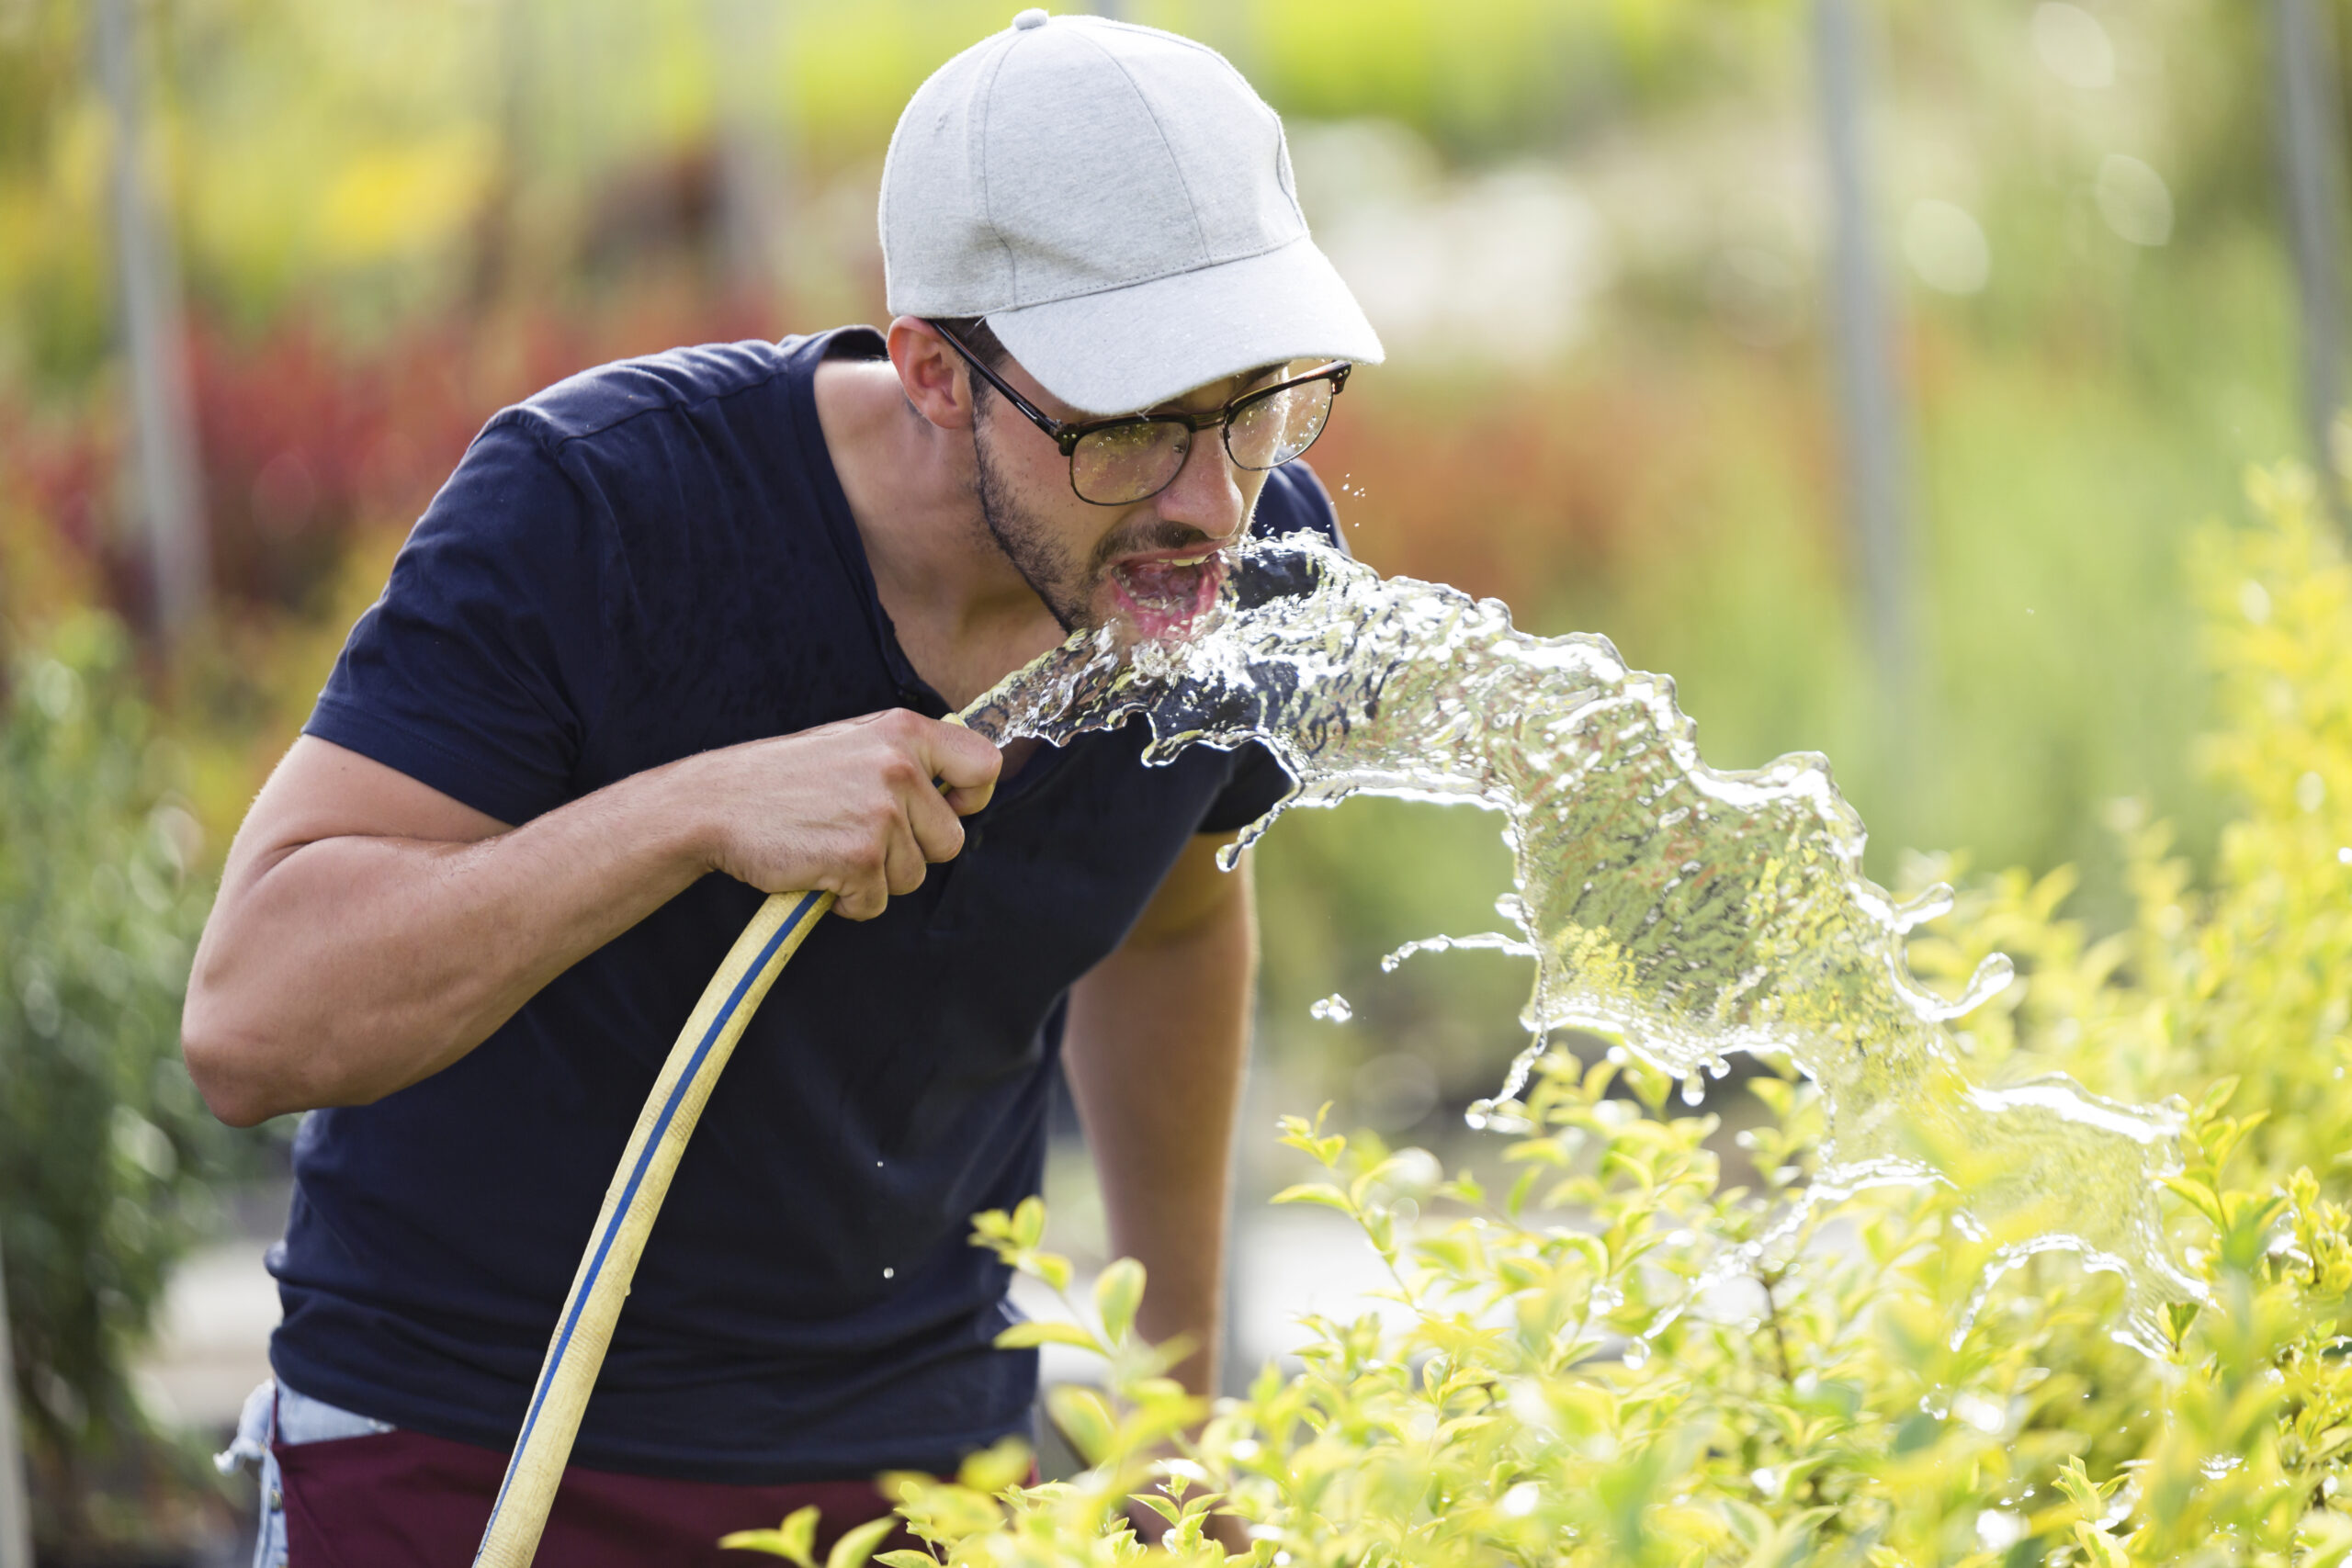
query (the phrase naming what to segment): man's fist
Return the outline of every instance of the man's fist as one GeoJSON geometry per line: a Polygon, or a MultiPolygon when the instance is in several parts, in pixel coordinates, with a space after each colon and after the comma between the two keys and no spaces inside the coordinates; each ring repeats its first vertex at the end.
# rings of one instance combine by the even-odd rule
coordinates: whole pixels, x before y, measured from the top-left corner
{"type": "Polygon", "coordinates": [[[697,819],[695,838],[709,866],[766,891],[826,890],[837,895],[837,913],[865,920],[881,913],[891,895],[910,893],[922,885],[929,863],[951,860],[965,840],[959,818],[980,810],[991,795],[1002,761],[997,748],[965,728],[896,708],[790,735],[704,753],[681,768],[686,807],[697,819]]]}

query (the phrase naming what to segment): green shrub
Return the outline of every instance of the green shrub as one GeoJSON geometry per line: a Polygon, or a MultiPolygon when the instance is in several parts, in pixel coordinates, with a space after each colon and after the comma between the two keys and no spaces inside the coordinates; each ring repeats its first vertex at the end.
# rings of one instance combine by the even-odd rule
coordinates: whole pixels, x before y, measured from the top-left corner
{"type": "Polygon", "coordinates": [[[204,1180],[224,1143],[191,1086],[177,1052],[179,1008],[208,894],[190,874],[198,849],[194,820],[171,791],[176,761],[139,693],[128,640],[111,619],[84,615],[14,661],[0,712],[0,1243],[17,1402],[36,1483],[37,1529],[46,1541],[142,1536],[166,1451],[155,1442],[130,1382],[129,1357],[149,1326],[170,1267],[207,1213],[204,1180]],[[98,1472],[130,1500],[101,1505],[92,1495],[98,1472]]]}
{"type": "MultiPolygon", "coordinates": [[[[940,1558],[963,1565],[1113,1563],[1138,1557],[1126,1500],[1156,1484],[1175,1558],[1225,1562],[1204,1522],[1213,1509],[1239,1516],[1261,1568],[1385,1568],[1388,1564],[2338,1563],[2352,1554],[2352,1502],[2337,1495],[2352,1443],[2347,1143],[2352,851],[2352,579],[2304,480],[2283,473],[2255,479],[2259,527],[2205,536],[2198,557],[2226,723],[2210,759],[2243,801],[2211,890],[2194,893],[2159,829],[2119,811],[2139,914],[2132,930],[2098,940],[2059,914],[2068,877],[1984,879],[1914,952],[1922,973],[1961,977],[1992,947],[2014,955],[2026,980],[1963,1022],[1973,1073],[1996,1081],[2060,1067],[2114,1095],[2195,1097],[2169,1206],[2176,1250],[2211,1302],[2173,1310],[2170,1354],[2153,1360],[2111,1338],[2121,1296],[2115,1280],[2052,1253],[1987,1274],[2002,1237],[1973,1235],[1944,1190],[1882,1190],[1812,1217],[1800,1247],[1712,1284],[1696,1305],[1656,1325],[1802,1189],[1820,1138],[1822,1108],[1810,1084],[1768,1074],[1749,1085],[1768,1115],[1741,1138],[1754,1182],[1726,1185],[1711,1115],[1669,1115],[1669,1083],[1650,1068],[1549,1056],[1528,1093],[1508,1192],[1442,1176],[1432,1157],[1288,1119],[1282,1136],[1322,1170],[1276,1201],[1326,1203],[1357,1220],[1391,1276],[1386,1313],[1313,1321],[1295,1375],[1267,1370],[1245,1397],[1203,1407],[1163,1376],[1169,1359],[1132,1334],[1139,1270],[1105,1274],[1091,1327],[1024,1324],[1005,1340],[1086,1343],[1106,1356],[1106,1391],[1056,1389],[1053,1413],[1091,1467],[1071,1482],[1024,1487],[991,1455],[953,1483],[893,1477],[903,1515],[940,1558]]],[[[1039,1250],[1044,1215],[1037,1206],[980,1217],[975,1240],[1059,1289],[1069,1266],[1039,1250]]]]}

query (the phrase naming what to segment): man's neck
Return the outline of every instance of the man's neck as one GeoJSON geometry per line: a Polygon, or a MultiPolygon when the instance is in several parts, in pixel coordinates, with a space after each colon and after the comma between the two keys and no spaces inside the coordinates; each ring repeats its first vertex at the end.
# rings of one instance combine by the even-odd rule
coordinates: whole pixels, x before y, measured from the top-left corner
{"type": "Polygon", "coordinates": [[[914,670],[952,705],[960,707],[1062,637],[1053,616],[990,539],[978,509],[968,434],[943,431],[912,413],[888,361],[829,360],[816,371],[816,401],[823,435],[856,524],[881,603],[914,670]]]}

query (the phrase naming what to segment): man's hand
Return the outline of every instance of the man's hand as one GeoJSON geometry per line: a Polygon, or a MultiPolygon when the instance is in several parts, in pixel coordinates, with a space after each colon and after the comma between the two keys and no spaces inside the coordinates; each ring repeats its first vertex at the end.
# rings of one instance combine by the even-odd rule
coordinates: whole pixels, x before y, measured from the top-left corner
{"type": "Polygon", "coordinates": [[[994,746],[966,729],[902,710],[890,710],[770,740],[750,743],[690,759],[694,791],[707,816],[707,865],[766,891],[817,890],[835,893],[837,912],[861,921],[880,914],[891,896],[911,893],[922,884],[928,864],[954,859],[964,843],[960,817],[981,810],[991,795],[1002,759],[994,746]]]}
{"type": "Polygon", "coordinates": [[[831,890],[852,919],[878,915],[889,896],[920,886],[928,863],[951,859],[963,844],[958,817],[987,802],[1001,763],[995,748],[968,731],[901,710],[701,754],[630,777],[514,829],[386,766],[312,737],[299,739],[263,789],[232,847],[219,896],[198,950],[183,1018],[183,1048],[197,1085],[219,1117],[243,1126],[290,1111],[371,1101],[439,1071],[475,1048],[546,984],[714,869],[768,891],[831,890]]]}

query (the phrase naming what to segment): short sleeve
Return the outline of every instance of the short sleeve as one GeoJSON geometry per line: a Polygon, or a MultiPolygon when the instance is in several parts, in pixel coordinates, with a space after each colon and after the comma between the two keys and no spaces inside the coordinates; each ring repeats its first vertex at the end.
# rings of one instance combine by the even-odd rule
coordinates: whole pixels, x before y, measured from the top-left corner
{"type": "MultiPolygon", "coordinates": [[[[1294,462],[1273,470],[1261,497],[1250,532],[1261,539],[1306,532],[1346,553],[1333,504],[1317,479],[1304,462],[1294,462]]],[[[1236,753],[1232,778],[1204,816],[1198,832],[1228,835],[1262,817],[1290,792],[1294,782],[1268,750],[1254,743],[1236,753]]]]}
{"type": "Polygon", "coordinates": [[[384,593],[356,625],[303,731],[384,763],[505,823],[518,824],[570,800],[585,733],[604,688],[599,536],[578,491],[521,414],[509,412],[486,426],[415,527],[397,558],[384,593]]]}

